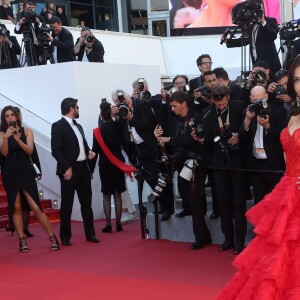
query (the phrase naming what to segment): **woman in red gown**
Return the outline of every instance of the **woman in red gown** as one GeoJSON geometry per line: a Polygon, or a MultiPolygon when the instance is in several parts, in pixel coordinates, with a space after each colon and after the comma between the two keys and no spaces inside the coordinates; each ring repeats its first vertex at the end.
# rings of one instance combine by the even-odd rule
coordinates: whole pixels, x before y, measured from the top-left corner
{"type": "Polygon", "coordinates": [[[254,226],[255,237],[241,254],[237,256],[233,263],[238,270],[219,296],[218,299],[267,300],[300,300],[300,191],[299,187],[300,165],[300,55],[295,58],[290,70],[288,84],[288,93],[294,100],[293,106],[291,112],[291,118],[287,127],[282,132],[280,138],[285,153],[286,163],[286,173],[271,193],[267,195],[264,199],[246,213],[247,218],[254,226]]]}

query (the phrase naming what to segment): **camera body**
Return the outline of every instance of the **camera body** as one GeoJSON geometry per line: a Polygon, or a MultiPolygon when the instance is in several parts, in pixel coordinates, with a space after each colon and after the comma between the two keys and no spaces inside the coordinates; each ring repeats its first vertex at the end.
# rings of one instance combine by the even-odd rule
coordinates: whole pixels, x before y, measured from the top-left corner
{"type": "Polygon", "coordinates": [[[256,114],[257,115],[262,118],[266,118],[267,113],[268,115],[268,110],[267,99],[260,99],[256,101],[248,106],[250,112],[255,112],[256,114]]]}
{"type": "Polygon", "coordinates": [[[287,94],[287,92],[284,86],[282,85],[276,85],[276,88],[274,92],[277,96],[278,95],[287,94]]]}
{"type": "Polygon", "coordinates": [[[84,36],[86,41],[89,43],[93,43],[95,38],[93,35],[86,35],[84,36]]]}
{"type": "Polygon", "coordinates": [[[4,28],[0,28],[0,36],[9,36],[10,32],[10,31],[4,28]]]}
{"type": "Polygon", "coordinates": [[[245,27],[257,22],[258,22],[258,19],[262,17],[263,13],[263,7],[261,4],[257,3],[250,3],[252,2],[248,0],[241,3],[236,4],[232,9],[232,23],[237,25],[241,27],[245,27]]]}
{"type": "Polygon", "coordinates": [[[202,86],[198,88],[195,90],[201,92],[202,96],[209,99],[212,98],[212,90],[207,87],[208,86],[202,86]]]}
{"type": "Polygon", "coordinates": [[[205,131],[204,124],[200,123],[202,124],[199,124],[194,127],[195,129],[195,134],[197,138],[203,139],[204,137],[205,131]]]}
{"type": "Polygon", "coordinates": [[[119,101],[119,104],[118,102],[117,106],[119,110],[119,111],[118,115],[123,118],[127,117],[128,113],[129,113],[129,109],[128,105],[123,101],[125,101],[124,92],[122,90],[118,90],[117,93],[117,97],[119,101]]]}
{"type": "Polygon", "coordinates": [[[40,36],[39,34],[38,38],[43,46],[47,46],[51,44],[50,43],[48,40],[48,34],[51,34],[53,30],[51,27],[43,27],[39,28],[39,30],[40,36]]]}

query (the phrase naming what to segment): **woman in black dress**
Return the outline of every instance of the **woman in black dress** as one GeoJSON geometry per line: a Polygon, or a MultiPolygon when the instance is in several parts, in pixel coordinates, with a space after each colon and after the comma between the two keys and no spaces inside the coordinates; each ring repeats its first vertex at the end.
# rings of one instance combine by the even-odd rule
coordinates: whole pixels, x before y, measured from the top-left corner
{"type": "MultiPolygon", "coordinates": [[[[121,223],[122,206],[121,193],[126,190],[125,181],[125,174],[118,168],[112,164],[98,143],[94,133],[93,142],[93,151],[96,155],[94,159],[94,166],[99,153],[99,171],[101,183],[101,191],[103,194],[103,204],[106,221],[106,225],[101,231],[111,233],[112,232],[111,219],[111,195],[114,196],[116,220],[116,231],[122,231],[123,229],[121,223]]],[[[122,136],[122,132],[119,127],[118,122],[113,122],[111,116],[111,104],[107,102],[102,102],[100,106],[102,123],[100,127],[102,137],[105,144],[113,155],[123,162],[126,162],[121,152],[122,136]]]]}
{"type": "Polygon", "coordinates": [[[1,113],[1,121],[0,144],[1,153],[5,158],[5,166],[3,172],[3,183],[7,195],[11,213],[12,211],[14,225],[20,240],[20,252],[28,252],[28,247],[24,235],[22,215],[22,209],[20,193],[22,191],[31,209],[50,238],[51,250],[54,251],[59,249],[59,245],[51,227],[49,220],[42,210],[39,198],[35,175],[30,159],[34,146],[34,140],[32,130],[21,126],[21,121],[20,114],[13,106],[5,106],[1,113]]]}

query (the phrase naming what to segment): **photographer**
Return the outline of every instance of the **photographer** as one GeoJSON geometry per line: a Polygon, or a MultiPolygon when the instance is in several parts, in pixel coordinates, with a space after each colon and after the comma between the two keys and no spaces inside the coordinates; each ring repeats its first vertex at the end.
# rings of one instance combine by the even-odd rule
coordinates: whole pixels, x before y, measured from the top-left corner
{"type": "MultiPolygon", "coordinates": [[[[18,19],[14,31],[17,34],[23,34],[24,47],[27,65],[30,66],[45,64],[45,62],[40,61],[38,57],[41,57],[43,51],[38,39],[40,30],[45,24],[42,16],[38,16],[33,10],[33,4],[30,2],[25,2],[23,11],[18,15],[18,19]]],[[[22,65],[21,57],[20,60],[22,65]]]]}
{"type": "Polygon", "coordinates": [[[74,47],[74,52],[77,57],[78,57],[78,61],[91,62],[104,62],[104,52],[105,54],[104,48],[101,42],[92,35],[91,30],[87,27],[85,27],[81,29],[81,34],[80,38],[78,38],[74,47]]]}
{"type": "Polygon", "coordinates": [[[55,63],[60,63],[72,61],[75,61],[76,59],[73,48],[74,46],[74,42],[72,33],[62,26],[62,24],[59,18],[57,17],[52,17],[50,21],[50,23],[52,30],[52,35],[48,34],[47,32],[48,39],[53,47],[53,58],[55,63]]]}
{"type": "Polygon", "coordinates": [[[0,25],[0,69],[17,68],[20,66],[19,63],[17,56],[21,54],[21,49],[16,37],[12,36],[10,36],[10,32],[7,30],[5,25],[1,24],[0,25]]]}
{"type": "MultiPolygon", "coordinates": [[[[161,100],[155,99],[147,100],[143,99],[143,92],[144,88],[148,90],[148,86],[145,80],[138,85],[139,80],[136,80],[133,84],[134,87],[139,86],[139,94],[141,98],[134,99],[130,98],[128,94],[121,90],[116,91],[114,96],[112,94],[113,100],[116,105],[112,107],[112,114],[113,119],[117,119],[122,125],[123,134],[128,138],[128,149],[129,160],[135,165],[138,161],[143,172],[143,178],[153,190],[155,188],[158,180],[159,168],[159,159],[157,145],[153,132],[158,122],[158,119],[154,112],[154,105],[158,105],[161,100]]],[[[163,215],[162,216],[161,221],[165,221],[170,218],[174,211],[174,197],[168,197],[166,190],[170,191],[168,186],[158,198],[163,215]]]]}
{"type": "Polygon", "coordinates": [[[210,164],[213,169],[213,176],[216,188],[217,197],[219,212],[221,220],[221,229],[225,236],[225,240],[218,250],[224,251],[234,247],[234,253],[239,253],[243,250],[247,228],[245,216],[246,208],[245,198],[244,194],[245,190],[245,174],[241,171],[245,166],[243,147],[239,142],[238,132],[243,120],[243,106],[241,102],[237,101],[229,101],[229,91],[227,87],[222,85],[218,85],[213,89],[212,94],[214,104],[207,116],[204,123],[205,127],[204,144],[210,147],[210,164]],[[234,226],[231,219],[234,218],[234,226]]]}
{"type": "Polygon", "coordinates": [[[201,201],[204,191],[205,172],[199,168],[196,167],[194,171],[194,180],[186,178],[182,173],[184,168],[188,164],[193,160],[193,164],[204,166],[205,161],[203,157],[204,152],[201,145],[197,144],[191,135],[192,129],[197,123],[198,115],[189,109],[188,102],[188,96],[186,92],[180,91],[175,91],[170,98],[170,104],[172,111],[177,117],[176,128],[176,132],[173,136],[167,137],[159,124],[155,129],[154,134],[159,143],[163,148],[167,144],[175,148],[174,155],[174,168],[183,176],[178,176],[178,187],[182,202],[183,210],[175,216],[179,217],[183,217],[192,213],[193,229],[195,237],[195,241],[191,246],[192,250],[201,249],[206,245],[211,243],[211,237],[205,221],[205,207],[201,201]]]}
{"type": "Polygon", "coordinates": [[[42,10],[40,14],[44,19],[46,24],[50,24],[50,19],[54,16],[56,16],[55,9],[55,3],[53,2],[48,2],[47,7],[42,10]]]}
{"type": "MultiPolygon", "coordinates": [[[[190,80],[190,93],[193,94],[195,89],[196,89],[204,85],[204,80],[203,76],[205,72],[210,71],[211,71],[212,63],[212,62],[211,58],[209,54],[203,54],[199,56],[196,61],[197,66],[200,72],[200,76],[196,78],[190,80]]],[[[194,94],[195,98],[197,97],[194,94]]]]}
{"type": "Polygon", "coordinates": [[[256,204],[263,199],[263,197],[271,191],[279,181],[283,174],[279,172],[284,170],[285,166],[282,147],[280,141],[280,133],[286,125],[286,112],[283,107],[268,101],[268,95],[265,88],[261,86],[256,86],[251,89],[250,99],[252,104],[247,109],[244,121],[239,131],[239,140],[247,143],[247,160],[248,168],[254,170],[252,178],[254,202],[256,204]],[[258,169],[258,173],[254,171],[258,169]]]}
{"type": "Polygon", "coordinates": [[[232,22],[242,27],[246,32],[245,36],[240,38],[232,38],[228,39],[223,37],[221,41],[225,42],[228,48],[245,46],[249,44],[251,57],[253,65],[257,60],[263,60],[268,63],[273,74],[275,74],[281,67],[275,44],[279,30],[276,18],[264,16],[264,5],[263,0],[248,0],[238,4],[232,9],[232,16],[237,15],[237,21],[232,22]],[[249,19],[249,24],[243,23],[244,19],[248,19],[249,14],[253,15],[253,18],[249,19]],[[242,16],[246,16],[243,19],[242,16]],[[247,11],[248,13],[246,18],[247,11]]]}
{"type": "Polygon", "coordinates": [[[289,115],[291,108],[291,98],[287,93],[288,76],[288,72],[287,71],[282,69],[277,72],[276,72],[274,77],[275,81],[268,86],[269,102],[275,103],[281,106],[283,106],[286,110],[287,116],[287,120],[288,120],[290,116],[289,115]]]}

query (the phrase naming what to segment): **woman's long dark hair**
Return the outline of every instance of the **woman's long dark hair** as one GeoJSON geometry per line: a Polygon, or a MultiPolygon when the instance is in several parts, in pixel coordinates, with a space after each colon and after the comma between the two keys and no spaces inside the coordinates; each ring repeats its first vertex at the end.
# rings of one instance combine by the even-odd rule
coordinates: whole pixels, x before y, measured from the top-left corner
{"type": "Polygon", "coordinates": [[[9,126],[9,124],[7,124],[5,119],[5,115],[8,110],[10,110],[14,113],[16,117],[16,121],[18,126],[21,127],[21,120],[20,113],[15,107],[11,106],[7,106],[3,108],[1,112],[1,122],[0,131],[2,131],[6,132],[6,131],[9,126]]]}
{"type": "Polygon", "coordinates": [[[292,101],[291,100],[292,105],[290,115],[293,116],[298,115],[300,112],[300,107],[298,106],[297,99],[297,94],[294,87],[294,75],[295,71],[299,66],[300,68],[300,55],[299,55],[295,57],[290,67],[289,71],[287,88],[287,92],[290,97],[291,97],[292,101]]]}

